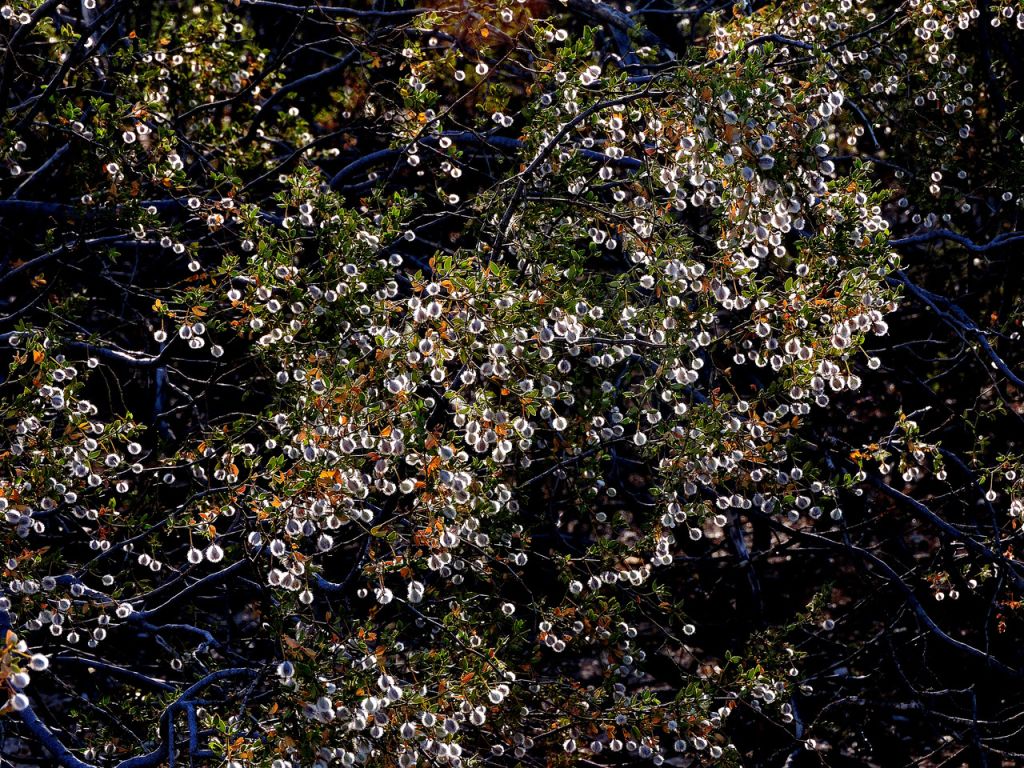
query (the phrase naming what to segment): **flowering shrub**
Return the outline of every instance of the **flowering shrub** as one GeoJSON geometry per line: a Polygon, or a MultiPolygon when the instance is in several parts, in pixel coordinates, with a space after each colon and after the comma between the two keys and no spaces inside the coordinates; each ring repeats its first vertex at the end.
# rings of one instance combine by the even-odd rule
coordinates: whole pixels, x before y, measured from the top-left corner
{"type": "MultiPolygon", "coordinates": [[[[1018,627],[1022,570],[1012,551],[1021,512],[1018,440],[969,408],[1020,410],[1013,351],[1021,306],[1018,286],[980,287],[967,310],[945,297],[964,271],[1006,265],[1020,209],[1021,8],[1015,3],[780,2],[759,8],[685,3],[518,2],[308,4],[270,0],[201,3],[22,0],[3,7],[3,327],[0,632],[3,726],[26,755],[67,766],[272,765],[790,764],[809,751],[852,759],[872,754],[861,733],[830,711],[866,696],[856,676],[882,638],[918,712],[944,717],[956,734],[922,734],[905,755],[1007,755],[1010,700],[984,699],[994,677],[1021,674],[1021,649],[991,639],[1018,627]],[[955,696],[917,690],[933,642],[967,664],[973,710],[955,696]],[[927,349],[942,342],[936,320],[963,346],[952,361],[927,349]],[[931,600],[964,597],[965,610],[934,617],[931,600]]],[[[902,707],[886,681],[867,689],[902,707]]]]}

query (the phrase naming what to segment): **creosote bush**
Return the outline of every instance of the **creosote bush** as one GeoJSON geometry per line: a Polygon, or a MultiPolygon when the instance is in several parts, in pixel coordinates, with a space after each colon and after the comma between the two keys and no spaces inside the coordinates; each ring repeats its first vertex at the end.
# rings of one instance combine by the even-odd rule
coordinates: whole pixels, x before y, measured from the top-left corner
{"type": "Polygon", "coordinates": [[[1004,687],[1024,669],[1018,634],[1024,568],[1014,553],[1022,513],[1019,351],[1024,9],[1017,2],[826,0],[756,4],[560,1],[394,2],[11,0],[0,11],[0,215],[5,236],[0,271],[3,443],[0,447],[0,726],[5,759],[81,768],[180,765],[274,766],[842,765],[1011,761],[1024,699],[1004,687]],[[893,710],[912,726],[885,726],[893,710]]]}

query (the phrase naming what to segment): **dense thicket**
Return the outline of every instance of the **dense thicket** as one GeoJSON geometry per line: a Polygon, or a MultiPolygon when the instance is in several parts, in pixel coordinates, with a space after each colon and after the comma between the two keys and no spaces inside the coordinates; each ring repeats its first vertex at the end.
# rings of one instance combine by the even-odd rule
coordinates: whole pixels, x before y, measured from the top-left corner
{"type": "Polygon", "coordinates": [[[1021,380],[1024,10],[1018,0],[811,0],[764,3],[505,0],[409,2],[14,0],[0,8],[0,410],[5,428],[0,451],[0,763],[92,766],[733,765],[1001,765],[1023,759],[1020,521],[1024,509],[1021,380]]]}

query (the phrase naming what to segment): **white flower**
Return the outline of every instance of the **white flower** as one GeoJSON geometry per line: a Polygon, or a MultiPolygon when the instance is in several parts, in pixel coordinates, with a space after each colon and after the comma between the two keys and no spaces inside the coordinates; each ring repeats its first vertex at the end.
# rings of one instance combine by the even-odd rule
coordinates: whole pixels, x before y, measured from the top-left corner
{"type": "Polygon", "coordinates": [[[411,603],[419,603],[422,601],[424,594],[424,585],[418,581],[411,581],[408,586],[408,601],[411,603]]]}
{"type": "Polygon", "coordinates": [[[601,67],[594,65],[590,65],[580,76],[580,81],[583,85],[588,86],[594,83],[601,76],[601,67]]]}

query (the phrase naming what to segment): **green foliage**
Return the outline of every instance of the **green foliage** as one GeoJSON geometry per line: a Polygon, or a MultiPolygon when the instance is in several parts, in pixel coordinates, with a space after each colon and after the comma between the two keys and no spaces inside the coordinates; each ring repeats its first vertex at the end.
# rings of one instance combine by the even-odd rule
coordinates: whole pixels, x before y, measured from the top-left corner
{"type": "MultiPolygon", "coordinates": [[[[827,619],[832,589],[810,579],[770,621],[761,603],[755,630],[729,635],[718,617],[763,600],[749,548],[764,536],[863,553],[847,526],[870,528],[862,496],[869,475],[885,488],[891,470],[912,485],[946,472],[942,443],[896,407],[862,435],[834,426],[837,405],[868,400],[891,319],[913,292],[893,227],[969,227],[981,210],[959,181],[1019,196],[1019,169],[968,140],[980,133],[1019,149],[1018,106],[974,82],[981,55],[958,34],[977,25],[969,3],[780,2],[751,13],[679,6],[687,46],[607,4],[354,4],[103,2],[81,17],[48,3],[14,3],[5,18],[3,223],[12,241],[0,280],[14,293],[4,308],[0,508],[4,512],[0,679],[11,691],[4,713],[65,766],[168,763],[175,752],[206,765],[397,765],[741,764],[731,718],[774,719],[795,733],[786,749],[816,748],[794,708],[809,643],[827,619]],[[706,566],[725,557],[740,564],[751,595],[716,602],[706,566]],[[31,658],[61,666],[24,679],[31,658]],[[912,174],[887,157],[914,156],[922,169],[912,174]],[[43,691],[60,700],[52,714],[37,706],[43,691]],[[941,101],[911,127],[902,118],[941,101]]],[[[999,578],[994,603],[1013,611],[1018,577],[1001,537],[1015,532],[1019,501],[974,540],[979,560],[924,576],[938,594],[999,578]]],[[[975,421],[977,482],[1018,498],[1020,452],[975,421]]],[[[945,307],[980,356],[989,337],[945,307]]],[[[1021,26],[1024,11],[1007,4],[985,12],[1021,26]]],[[[1019,326],[1018,305],[999,327],[1019,326]]]]}

